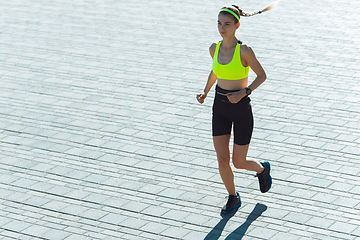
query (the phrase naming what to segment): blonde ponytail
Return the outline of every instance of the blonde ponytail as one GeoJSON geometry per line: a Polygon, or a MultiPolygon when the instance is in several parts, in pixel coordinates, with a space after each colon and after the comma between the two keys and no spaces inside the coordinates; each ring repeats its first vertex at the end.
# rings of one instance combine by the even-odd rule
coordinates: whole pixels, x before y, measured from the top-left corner
{"type": "Polygon", "coordinates": [[[247,17],[253,16],[268,11],[272,9],[277,5],[279,1],[281,0],[277,1],[271,4],[262,10],[260,11],[249,14],[250,13],[246,13],[237,6],[235,5],[231,5],[234,7],[240,12],[240,16],[247,17]]]}

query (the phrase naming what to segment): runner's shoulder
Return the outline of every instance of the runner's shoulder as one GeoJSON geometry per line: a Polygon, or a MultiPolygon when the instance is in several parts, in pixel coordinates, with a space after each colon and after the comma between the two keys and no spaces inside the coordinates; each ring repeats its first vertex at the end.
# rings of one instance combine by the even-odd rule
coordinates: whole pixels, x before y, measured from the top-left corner
{"type": "Polygon", "coordinates": [[[209,52],[212,57],[213,57],[216,49],[216,43],[213,43],[209,48],[209,52]]]}

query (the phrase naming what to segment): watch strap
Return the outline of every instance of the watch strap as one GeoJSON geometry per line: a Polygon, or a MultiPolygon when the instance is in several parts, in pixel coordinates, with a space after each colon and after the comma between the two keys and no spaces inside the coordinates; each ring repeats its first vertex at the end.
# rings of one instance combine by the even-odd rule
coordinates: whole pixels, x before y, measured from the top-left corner
{"type": "Polygon", "coordinates": [[[249,87],[245,87],[246,93],[247,96],[251,94],[252,92],[252,91],[249,87]]]}

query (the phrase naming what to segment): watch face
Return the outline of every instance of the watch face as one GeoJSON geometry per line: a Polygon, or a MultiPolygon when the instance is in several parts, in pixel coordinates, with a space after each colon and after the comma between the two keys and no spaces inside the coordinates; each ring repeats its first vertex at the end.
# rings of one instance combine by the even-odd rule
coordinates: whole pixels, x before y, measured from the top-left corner
{"type": "Polygon", "coordinates": [[[247,88],[246,89],[246,94],[249,94],[247,95],[251,94],[251,89],[247,88]]]}

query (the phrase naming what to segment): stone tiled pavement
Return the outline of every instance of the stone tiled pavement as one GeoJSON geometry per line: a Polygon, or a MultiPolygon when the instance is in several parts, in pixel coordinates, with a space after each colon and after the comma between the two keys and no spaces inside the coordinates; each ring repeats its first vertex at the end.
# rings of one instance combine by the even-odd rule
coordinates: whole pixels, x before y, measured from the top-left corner
{"type": "Polygon", "coordinates": [[[195,95],[203,89],[212,62],[207,51],[211,43],[220,40],[216,26],[217,11],[224,5],[236,3],[249,12],[259,10],[271,2],[265,0],[232,2],[227,1],[183,0],[132,1],[116,0],[89,1],[46,0],[2,0],[0,4],[0,204],[0,239],[262,239],[360,239],[360,106],[360,63],[359,0],[281,1],[277,9],[262,15],[242,20],[238,37],[253,47],[268,75],[268,80],[251,95],[256,125],[249,155],[258,159],[272,161],[274,184],[269,193],[261,194],[253,173],[235,170],[236,184],[244,204],[232,218],[222,218],[218,212],[225,202],[226,192],[219,176],[211,136],[211,109],[213,90],[203,106],[196,102],[195,95]]]}

